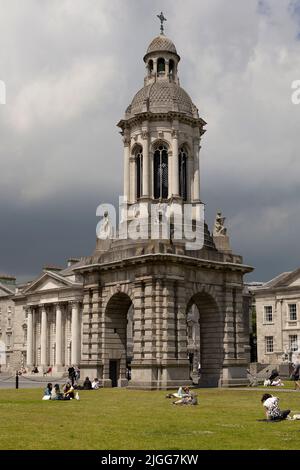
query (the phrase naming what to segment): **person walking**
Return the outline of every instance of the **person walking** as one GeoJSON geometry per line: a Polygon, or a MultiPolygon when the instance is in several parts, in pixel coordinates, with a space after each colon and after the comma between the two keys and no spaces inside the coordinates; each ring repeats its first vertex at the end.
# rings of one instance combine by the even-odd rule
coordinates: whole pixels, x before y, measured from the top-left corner
{"type": "Polygon", "coordinates": [[[294,369],[292,373],[291,377],[294,382],[294,390],[300,390],[300,363],[296,363],[294,366],[294,369]]]}
{"type": "Polygon", "coordinates": [[[74,385],[75,379],[75,370],[73,366],[70,366],[68,369],[68,376],[71,382],[72,386],[74,385]]]}

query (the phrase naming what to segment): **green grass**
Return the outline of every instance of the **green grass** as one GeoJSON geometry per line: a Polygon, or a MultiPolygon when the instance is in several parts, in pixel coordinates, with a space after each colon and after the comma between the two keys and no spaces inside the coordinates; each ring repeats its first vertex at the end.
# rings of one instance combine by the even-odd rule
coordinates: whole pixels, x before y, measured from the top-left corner
{"type": "MultiPolygon", "coordinates": [[[[0,449],[143,449],[147,450],[162,449],[170,450],[187,449],[300,449],[300,421],[286,421],[277,423],[257,422],[265,417],[260,400],[262,391],[250,391],[210,389],[198,389],[199,406],[175,407],[170,400],[165,398],[166,392],[133,391],[124,389],[107,389],[96,391],[80,391],[80,401],[42,401],[40,389],[29,390],[0,390],[0,449]]],[[[289,408],[295,413],[300,413],[300,393],[289,392],[279,393],[281,409],[289,408]]]]}

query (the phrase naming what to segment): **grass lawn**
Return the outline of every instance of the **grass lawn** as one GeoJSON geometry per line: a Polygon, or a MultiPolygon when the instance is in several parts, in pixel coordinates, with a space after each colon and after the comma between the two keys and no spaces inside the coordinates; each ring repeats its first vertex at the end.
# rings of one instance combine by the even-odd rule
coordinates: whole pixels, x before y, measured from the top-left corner
{"type": "MultiPolygon", "coordinates": [[[[107,389],[96,391],[80,391],[80,400],[62,401],[41,401],[42,390],[36,389],[19,390],[0,390],[0,449],[130,449],[161,450],[198,449],[261,449],[265,450],[282,449],[300,449],[300,421],[287,421],[275,423],[260,422],[256,420],[265,418],[260,399],[263,391],[253,391],[209,389],[198,389],[199,406],[172,406],[172,400],[165,398],[166,391],[135,391],[123,389],[107,389]]],[[[280,397],[280,405],[282,409],[290,408],[293,413],[300,413],[300,392],[280,392],[276,390],[272,392],[280,397]]]]}

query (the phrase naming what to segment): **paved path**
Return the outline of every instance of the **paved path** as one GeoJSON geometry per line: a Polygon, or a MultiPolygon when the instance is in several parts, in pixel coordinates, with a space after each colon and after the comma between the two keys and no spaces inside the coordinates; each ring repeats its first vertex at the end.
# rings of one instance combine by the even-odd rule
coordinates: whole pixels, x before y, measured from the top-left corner
{"type": "Polygon", "coordinates": [[[273,392],[273,394],[276,390],[276,394],[278,392],[290,392],[299,393],[300,395],[300,390],[289,389],[282,387],[276,387],[268,388],[266,387],[262,388],[250,387],[246,388],[240,387],[242,388],[235,387],[237,388],[227,388],[229,389],[224,388],[221,390],[244,391],[258,391],[267,393],[268,392],[273,392]]]}
{"type": "MultiPolygon", "coordinates": [[[[54,383],[64,384],[68,378],[49,376],[45,377],[39,376],[40,377],[26,376],[19,376],[19,389],[39,388],[43,388],[49,382],[54,383]]],[[[0,374],[0,389],[12,389],[16,388],[16,376],[9,376],[0,374]]]]}

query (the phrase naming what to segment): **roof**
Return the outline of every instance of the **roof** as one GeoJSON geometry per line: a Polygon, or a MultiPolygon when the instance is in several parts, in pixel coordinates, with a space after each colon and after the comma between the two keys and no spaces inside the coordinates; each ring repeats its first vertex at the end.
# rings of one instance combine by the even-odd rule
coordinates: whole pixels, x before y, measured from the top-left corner
{"type": "Polygon", "coordinates": [[[178,85],[172,82],[161,80],[146,86],[145,86],[137,92],[132,101],[130,106],[126,109],[126,114],[133,115],[139,114],[143,112],[150,112],[157,113],[174,111],[172,112],[180,112],[192,117],[197,118],[199,117],[197,108],[193,103],[190,97],[186,91],[178,85]]]}
{"type": "Polygon", "coordinates": [[[269,288],[277,286],[277,285],[282,283],[291,273],[292,272],[284,272],[267,282],[263,284],[263,288],[269,288]]]}
{"type": "Polygon", "coordinates": [[[177,52],[176,48],[173,42],[163,34],[160,34],[160,35],[156,37],[153,39],[148,47],[146,54],[147,56],[147,54],[159,51],[170,52],[175,54],[178,55],[177,52]]]}

